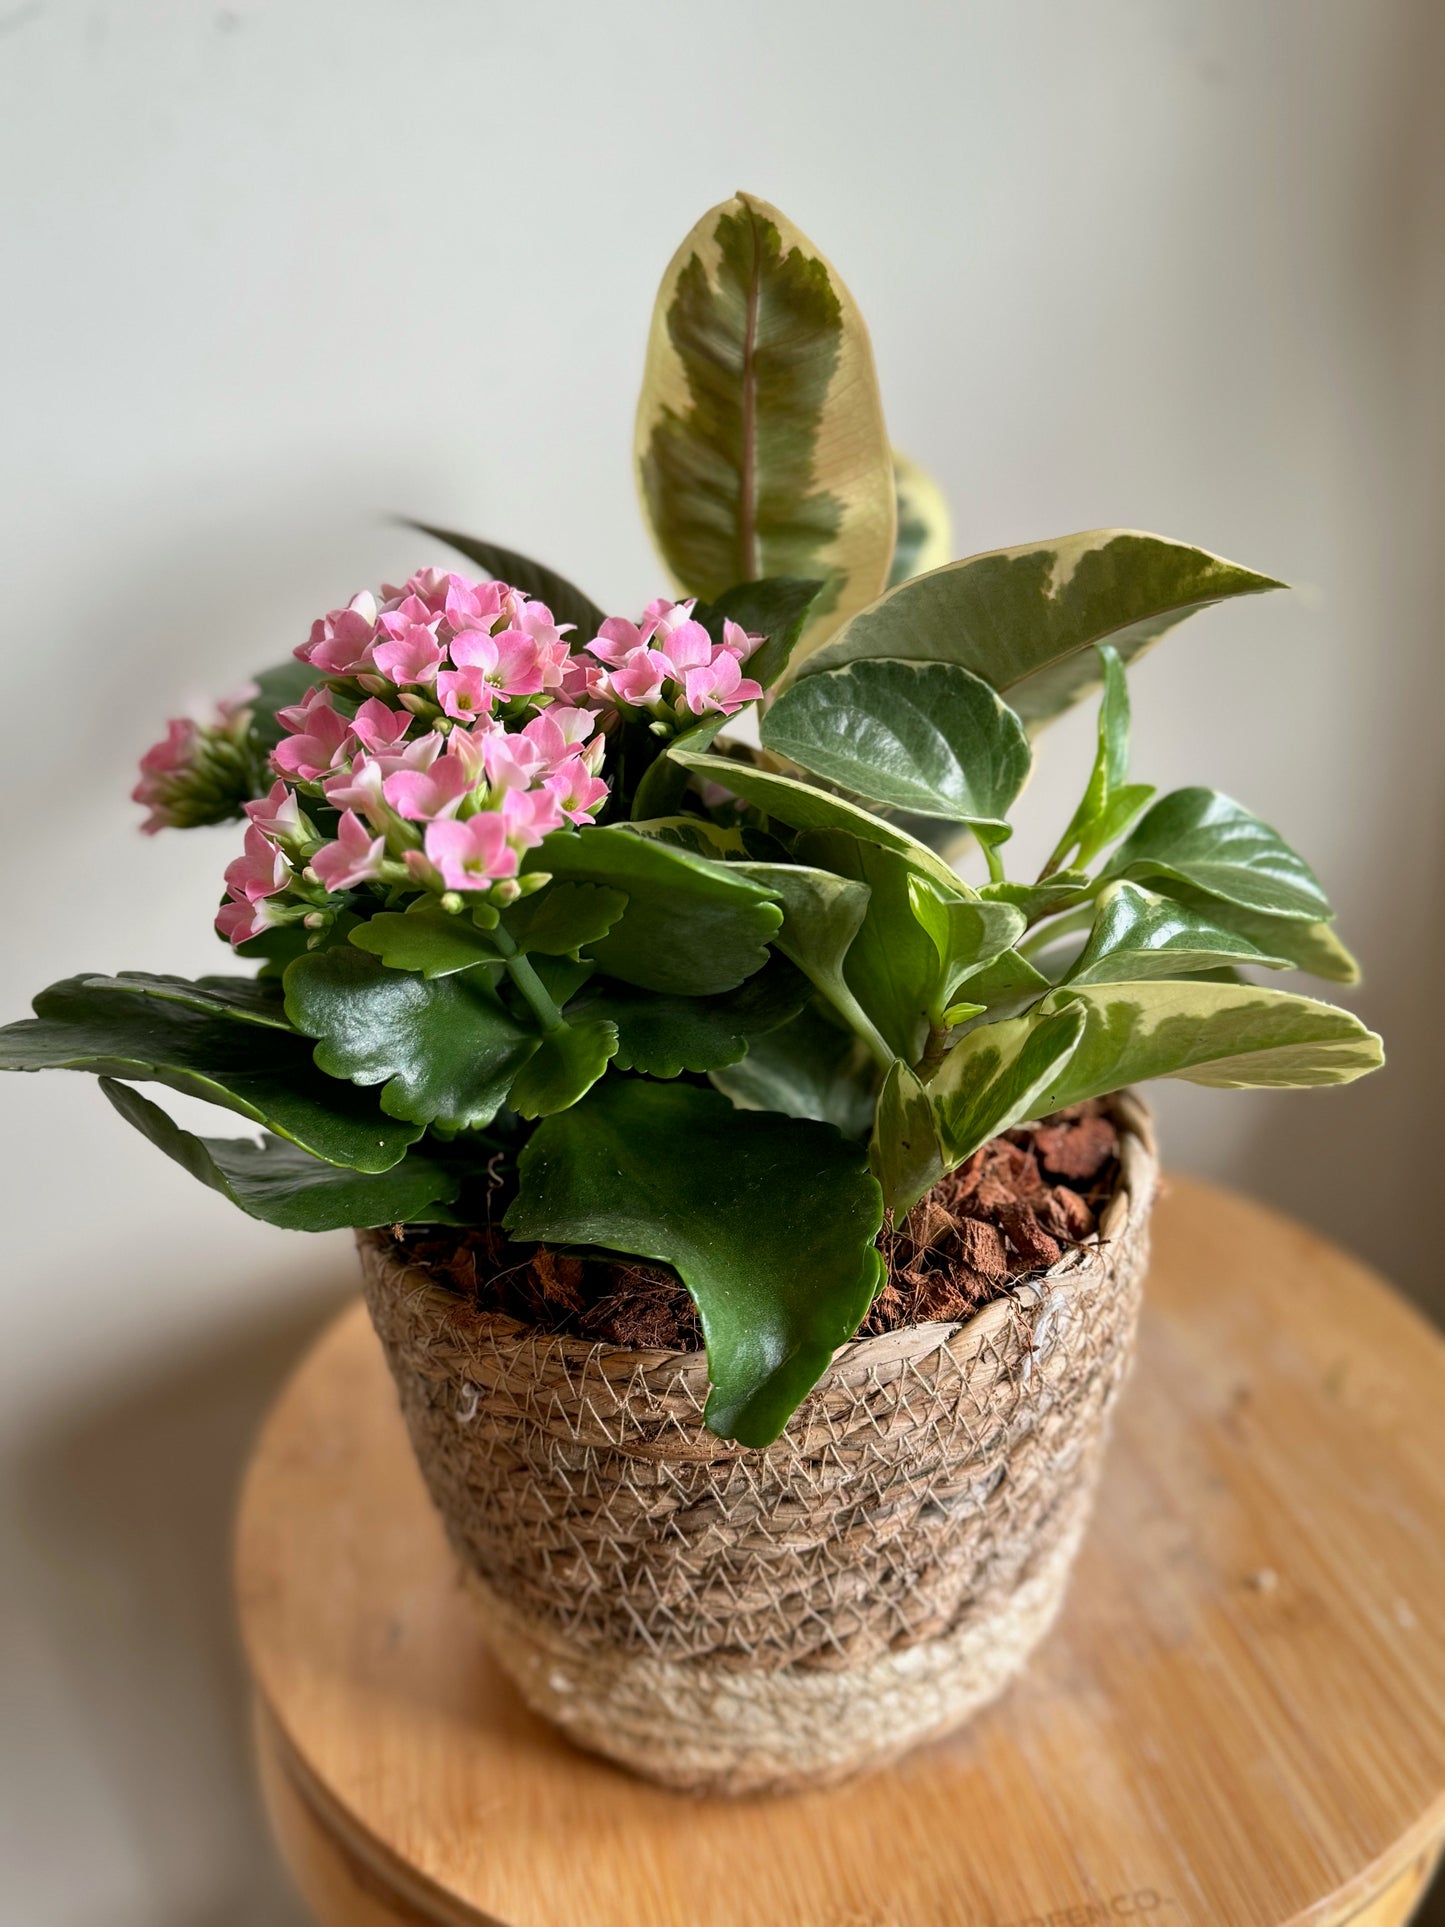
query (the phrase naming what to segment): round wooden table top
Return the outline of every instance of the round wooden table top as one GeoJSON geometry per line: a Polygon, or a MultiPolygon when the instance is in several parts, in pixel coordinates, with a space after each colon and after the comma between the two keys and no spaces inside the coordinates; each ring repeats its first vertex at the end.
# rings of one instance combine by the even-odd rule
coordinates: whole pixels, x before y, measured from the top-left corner
{"type": "Polygon", "coordinates": [[[538,1927],[1079,1927],[1120,1920],[1198,1927],[1404,1921],[1445,1825],[1445,1343],[1377,1277],[1300,1226],[1226,1193],[1176,1178],[1160,1205],[1139,1357],[1120,1407],[1097,1510],[1062,1618],[1025,1678],[961,1734],[843,1788],[779,1799],[704,1802],[660,1790],[574,1748],[526,1711],[492,1662],[415,1469],[383,1361],[360,1306],[340,1317],[300,1367],[264,1428],[245,1487],[239,1527],[238,1587],[269,1801],[281,1844],[320,1920],[355,1927],[432,1922],[538,1927]]]}

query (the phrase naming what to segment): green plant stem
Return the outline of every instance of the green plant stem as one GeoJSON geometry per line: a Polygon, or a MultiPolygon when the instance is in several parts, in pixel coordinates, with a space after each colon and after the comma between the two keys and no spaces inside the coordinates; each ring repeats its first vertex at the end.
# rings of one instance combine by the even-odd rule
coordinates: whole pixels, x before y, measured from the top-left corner
{"type": "Polygon", "coordinates": [[[950,1034],[950,1026],[932,1026],[930,1030],[923,1054],[914,1068],[916,1076],[925,1084],[941,1066],[948,1053],[948,1041],[950,1034]]]}
{"type": "Polygon", "coordinates": [[[491,941],[506,959],[505,966],[508,974],[536,1017],[543,1032],[553,1032],[566,1027],[566,1020],[524,954],[518,952],[514,941],[500,924],[488,934],[491,941]]]}

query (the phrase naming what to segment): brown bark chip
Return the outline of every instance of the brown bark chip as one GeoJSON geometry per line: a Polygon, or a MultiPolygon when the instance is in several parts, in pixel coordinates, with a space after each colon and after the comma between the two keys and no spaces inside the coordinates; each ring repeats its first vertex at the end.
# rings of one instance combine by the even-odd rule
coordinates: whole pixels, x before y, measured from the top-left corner
{"type": "MultiPolygon", "coordinates": [[[[1117,1183],[1118,1131],[1097,1102],[1090,1102],[985,1144],[914,1207],[904,1222],[879,1234],[889,1273],[860,1329],[881,1334],[923,1322],[965,1319],[1027,1275],[1057,1264],[1064,1248],[1093,1236],[1098,1212],[1117,1183]]],[[[612,1345],[642,1349],[701,1350],[703,1333],[691,1296],[672,1269],[634,1260],[513,1245],[495,1224],[451,1232],[399,1233],[408,1258],[469,1299],[548,1332],[568,1332],[612,1345]]]]}

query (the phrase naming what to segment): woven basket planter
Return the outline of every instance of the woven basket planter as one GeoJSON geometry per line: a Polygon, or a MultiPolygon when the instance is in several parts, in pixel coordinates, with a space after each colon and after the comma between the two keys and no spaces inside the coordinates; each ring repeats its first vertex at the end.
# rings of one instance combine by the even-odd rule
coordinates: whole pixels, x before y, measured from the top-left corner
{"type": "Polygon", "coordinates": [[[535,1331],[502,1314],[482,1312],[408,1263],[389,1240],[359,1234],[366,1290],[424,1477],[483,1615],[494,1652],[530,1705],[581,1743],[669,1785],[721,1793],[782,1790],[839,1779],[957,1726],[999,1693],[1052,1624],[1089,1513],[1112,1405],[1132,1356],[1156,1167],[1147,1113],[1127,1092],[1113,1102],[1121,1136],[1119,1188],[1102,1215],[1098,1239],[961,1323],[933,1323],[847,1343],[774,1445],[757,1452],[718,1439],[701,1425],[708,1380],[701,1353],[633,1350],[535,1331]]]}

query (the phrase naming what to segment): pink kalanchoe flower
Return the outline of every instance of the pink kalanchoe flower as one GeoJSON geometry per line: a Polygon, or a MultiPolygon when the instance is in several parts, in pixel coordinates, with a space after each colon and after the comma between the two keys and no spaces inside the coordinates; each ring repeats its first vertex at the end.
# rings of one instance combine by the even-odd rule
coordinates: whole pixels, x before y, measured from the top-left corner
{"type": "Polygon", "coordinates": [[[524,725],[520,735],[535,747],[548,768],[555,768],[570,756],[594,731],[597,719],[595,714],[581,709],[552,705],[524,725]]]}
{"type": "MultiPolygon", "coordinates": [[[[399,685],[425,686],[435,681],[442,658],[441,649],[431,629],[423,624],[412,622],[399,625],[394,631],[389,631],[387,640],[378,644],[373,653],[374,665],[399,685]]],[[[394,620],[391,616],[382,616],[383,626],[394,620]]]]}
{"type": "Polygon", "coordinates": [[[683,681],[688,670],[709,665],[714,653],[710,636],[701,624],[691,620],[687,620],[675,626],[664,638],[654,638],[654,647],[669,664],[676,680],[683,681]]]}
{"type": "Polygon", "coordinates": [[[181,819],[174,806],[178,799],[177,793],[192,769],[199,736],[199,726],[190,718],[176,718],[168,721],[166,737],[146,751],[140,762],[141,778],[131,792],[132,800],[148,808],[150,812],[142,826],[145,833],[153,835],[163,828],[178,826],[181,819]]]}
{"type": "Polygon", "coordinates": [[[372,643],[376,634],[377,606],[375,597],[367,590],[353,597],[345,609],[332,611],[314,622],[308,640],[294,651],[296,657],[317,669],[319,673],[338,676],[354,674],[370,664],[372,643]]]}
{"type": "Polygon", "coordinates": [[[462,800],[473,787],[474,779],[465,759],[451,754],[439,756],[427,769],[401,769],[385,777],[382,788],[386,802],[404,818],[420,821],[455,816],[462,800]]]}
{"type": "Polygon", "coordinates": [[[719,648],[713,656],[710,665],[690,668],[685,672],[683,702],[695,716],[717,710],[730,715],[746,703],[760,699],[764,691],[757,682],[742,677],[738,659],[725,648],[719,648]]]}
{"type": "Polygon", "coordinates": [[[657,650],[641,647],[631,652],[619,667],[613,670],[609,679],[610,688],[618,701],[632,706],[643,707],[660,699],[664,684],[672,670],[666,656],[657,650]]]}
{"type": "Polygon", "coordinates": [[[678,603],[659,597],[650,602],[644,612],[641,628],[643,640],[657,636],[664,642],[679,627],[692,619],[696,598],[690,598],[678,603]]]}
{"type": "Polygon", "coordinates": [[[492,788],[509,794],[526,790],[548,771],[548,760],[542,748],[526,732],[510,733],[498,730],[484,738],[481,745],[483,765],[487,779],[492,788]]]}
{"type": "Polygon", "coordinates": [[[376,754],[385,754],[399,748],[414,718],[410,711],[393,709],[373,696],[360,704],[352,724],[353,731],[364,750],[376,754]]]}
{"type": "Polygon", "coordinates": [[[608,784],[589,772],[581,757],[574,756],[562,764],[545,781],[544,787],[555,799],[564,816],[576,826],[590,821],[608,793],[608,784]]]}
{"type": "Polygon", "coordinates": [[[499,809],[495,812],[502,820],[509,845],[518,851],[536,847],[547,833],[561,827],[564,820],[560,800],[547,789],[525,791],[510,788],[503,796],[499,809]]]}
{"type": "Polygon", "coordinates": [[[586,656],[571,655],[564,667],[559,697],[566,703],[573,705],[599,705],[610,704],[610,686],[606,668],[586,656]]]}
{"type": "Polygon", "coordinates": [[[278,779],[263,799],[247,802],[243,808],[252,825],[268,837],[282,841],[298,841],[302,833],[301,815],[298,796],[278,779]]]}
{"type": "Polygon", "coordinates": [[[741,662],[746,661],[761,645],[765,639],[762,635],[749,633],[731,619],[724,619],[722,647],[732,654],[741,662]]]}
{"type": "Polygon", "coordinates": [[[485,669],[474,664],[457,669],[441,671],[436,677],[436,695],[446,715],[468,723],[489,713],[494,703],[496,691],[485,669]]]}
{"type": "Polygon", "coordinates": [[[495,581],[474,583],[454,574],[448,576],[443,608],[446,619],[455,632],[478,628],[490,629],[502,612],[505,585],[495,581]]]}
{"type": "Polygon", "coordinates": [[[278,711],[278,720],[293,733],[282,739],[273,752],[273,763],[282,774],[305,781],[318,781],[341,764],[354,739],[350,724],[334,708],[330,692],[325,689],[312,689],[301,704],[278,711]]]}
{"type": "Polygon", "coordinates": [[[445,888],[462,891],[484,889],[493,881],[517,874],[518,854],[508,843],[505,823],[500,812],[483,811],[462,822],[451,820],[428,823],[423,844],[426,859],[439,876],[445,888]]]}
{"type": "Polygon", "coordinates": [[[267,930],[295,920],[296,906],[284,904],[274,897],[248,902],[243,899],[232,899],[221,906],[214,921],[216,929],[234,946],[262,934],[267,930]]]}
{"type": "Polygon", "coordinates": [[[367,826],[350,810],[346,810],[340,818],[337,838],[316,851],[309,864],[321,883],[330,891],[342,891],[380,876],[385,846],[384,837],[371,837],[367,826]]]}
{"type": "Polygon", "coordinates": [[[292,872],[286,855],[253,823],[247,827],[242,854],[226,867],[224,879],[232,898],[252,903],[283,891],[291,881],[292,872]]]}
{"type": "Polygon", "coordinates": [[[597,635],[586,646],[590,654],[609,667],[619,667],[633,651],[643,646],[645,639],[638,626],[624,618],[612,617],[603,622],[597,635]]]}

